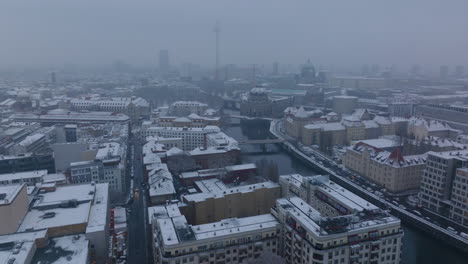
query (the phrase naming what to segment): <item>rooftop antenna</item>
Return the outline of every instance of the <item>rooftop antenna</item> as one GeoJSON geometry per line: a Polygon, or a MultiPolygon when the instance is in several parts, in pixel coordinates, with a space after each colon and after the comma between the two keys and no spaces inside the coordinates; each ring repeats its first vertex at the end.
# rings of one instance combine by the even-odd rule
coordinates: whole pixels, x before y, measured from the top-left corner
{"type": "Polygon", "coordinates": [[[219,24],[219,20],[218,22],[217,20],[214,28],[216,45],[216,54],[215,71],[215,80],[219,80],[219,36],[221,29],[219,24]]]}

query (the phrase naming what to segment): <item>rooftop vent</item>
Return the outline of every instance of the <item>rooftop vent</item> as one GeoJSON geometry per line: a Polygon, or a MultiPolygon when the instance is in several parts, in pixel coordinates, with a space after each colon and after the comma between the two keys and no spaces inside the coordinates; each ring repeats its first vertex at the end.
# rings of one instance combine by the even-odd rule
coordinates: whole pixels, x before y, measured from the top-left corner
{"type": "Polygon", "coordinates": [[[54,212],[47,212],[43,215],[42,216],[43,219],[47,219],[55,217],[56,213],[54,212]]]}

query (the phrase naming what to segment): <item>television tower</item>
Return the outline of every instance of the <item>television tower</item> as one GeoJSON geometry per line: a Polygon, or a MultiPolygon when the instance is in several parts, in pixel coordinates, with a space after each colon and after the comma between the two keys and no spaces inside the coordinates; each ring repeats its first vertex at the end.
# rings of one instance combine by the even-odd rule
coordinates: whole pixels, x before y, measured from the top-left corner
{"type": "Polygon", "coordinates": [[[220,28],[219,21],[216,21],[216,23],[214,29],[216,41],[216,54],[215,71],[215,80],[219,80],[219,35],[221,30],[220,28]]]}

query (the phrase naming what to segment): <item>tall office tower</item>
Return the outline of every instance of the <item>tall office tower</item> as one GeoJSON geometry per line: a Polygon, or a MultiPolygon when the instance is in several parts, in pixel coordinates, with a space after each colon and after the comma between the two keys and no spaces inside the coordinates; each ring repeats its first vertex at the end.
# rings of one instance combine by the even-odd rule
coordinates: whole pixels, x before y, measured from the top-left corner
{"type": "Polygon", "coordinates": [[[273,64],[273,68],[272,72],[273,76],[278,76],[279,74],[279,66],[278,62],[274,62],[273,64]]]}
{"type": "Polygon", "coordinates": [[[421,72],[421,68],[420,65],[415,64],[415,65],[412,66],[411,71],[410,73],[411,77],[415,77],[420,76],[421,72]]]}
{"type": "Polygon", "coordinates": [[[371,74],[374,76],[378,76],[380,72],[380,68],[378,64],[373,64],[371,67],[371,74]]]}
{"type": "Polygon", "coordinates": [[[458,78],[463,78],[464,76],[464,66],[460,65],[458,65],[457,67],[456,65],[455,72],[455,77],[458,78]]]}
{"type": "Polygon", "coordinates": [[[365,64],[361,66],[361,75],[364,76],[368,76],[370,72],[369,65],[367,64],[365,64]]]}
{"type": "MultiPolygon", "coordinates": [[[[453,201],[457,192],[457,188],[461,186],[456,182],[463,182],[466,178],[463,172],[459,173],[458,181],[456,174],[458,168],[468,168],[468,150],[461,150],[459,151],[435,152],[428,152],[426,167],[423,173],[419,195],[421,201],[421,205],[427,209],[439,214],[449,217],[454,217],[454,211],[457,208],[453,206],[453,202],[457,203],[458,202],[464,203],[463,206],[467,206],[466,201],[468,198],[465,191],[464,200],[457,201],[453,201]]],[[[468,219],[466,219],[464,224],[468,224],[468,219]]]]}
{"type": "Polygon", "coordinates": [[[56,84],[56,75],[55,71],[52,71],[51,74],[51,83],[54,87],[56,84]]]}
{"type": "Polygon", "coordinates": [[[444,65],[440,66],[440,79],[445,80],[449,77],[448,76],[449,69],[447,65],[444,65]]]}
{"type": "Polygon", "coordinates": [[[68,124],[64,126],[65,136],[66,143],[67,142],[76,142],[77,140],[77,125],[75,124],[68,124]]]}
{"type": "Polygon", "coordinates": [[[169,58],[169,51],[167,50],[160,50],[159,55],[159,70],[164,73],[166,73],[168,72],[170,67],[169,58]]]}
{"type": "Polygon", "coordinates": [[[219,36],[221,29],[219,23],[219,21],[217,21],[214,28],[215,36],[216,53],[215,64],[215,80],[218,80],[219,78],[219,36]]]}

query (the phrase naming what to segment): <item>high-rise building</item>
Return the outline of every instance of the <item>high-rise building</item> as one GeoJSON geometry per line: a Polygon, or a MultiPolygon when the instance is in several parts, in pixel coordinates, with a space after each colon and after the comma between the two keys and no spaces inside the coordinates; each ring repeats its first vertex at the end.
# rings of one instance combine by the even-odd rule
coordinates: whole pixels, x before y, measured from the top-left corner
{"type": "Polygon", "coordinates": [[[167,73],[169,70],[170,66],[169,55],[169,51],[167,50],[160,50],[159,53],[159,68],[160,72],[165,73],[167,73]]]}
{"type": "Polygon", "coordinates": [[[325,176],[312,176],[306,177],[296,174],[282,175],[279,181],[284,196],[289,198],[279,199],[271,212],[281,224],[281,231],[278,251],[288,264],[299,263],[400,263],[403,233],[399,219],[331,181],[325,176]]]}
{"type": "Polygon", "coordinates": [[[279,74],[279,66],[278,62],[274,62],[273,65],[272,75],[274,76],[278,76],[279,74]]]}
{"type": "Polygon", "coordinates": [[[56,84],[56,74],[53,70],[53,72],[51,72],[51,83],[54,87],[56,84]]]}
{"type": "Polygon", "coordinates": [[[412,78],[417,77],[421,75],[421,69],[420,65],[416,64],[411,67],[411,71],[410,74],[412,78]]]}
{"type": "Polygon", "coordinates": [[[77,140],[77,125],[75,124],[68,124],[64,126],[65,137],[65,141],[68,142],[76,142],[77,140]]]}
{"type": "MultiPolygon", "coordinates": [[[[457,192],[466,184],[466,177],[464,173],[466,170],[460,170],[457,175],[457,168],[464,168],[468,167],[468,150],[462,150],[460,151],[434,152],[428,152],[425,170],[423,172],[421,186],[419,196],[422,206],[427,209],[436,213],[450,217],[456,220],[461,220],[458,216],[460,215],[459,206],[452,206],[460,203],[466,210],[468,195],[464,189],[461,193],[457,192]],[[456,198],[461,195],[463,199],[456,198]]],[[[464,224],[468,223],[465,215],[464,224]]]]}
{"type": "Polygon", "coordinates": [[[455,221],[464,225],[468,227],[468,192],[467,194],[468,186],[468,168],[461,168],[456,170],[455,178],[453,182],[453,186],[451,199],[451,205],[452,205],[449,217],[455,221]]]}
{"type": "Polygon", "coordinates": [[[445,80],[448,78],[449,69],[447,65],[442,65],[439,70],[440,72],[440,79],[445,80]]]}
{"type": "Polygon", "coordinates": [[[458,78],[463,78],[464,76],[464,66],[460,65],[458,65],[457,67],[456,65],[455,72],[455,77],[458,78]]]}
{"type": "Polygon", "coordinates": [[[113,195],[121,194],[126,188],[125,182],[126,168],[125,164],[126,158],[126,148],[120,144],[115,142],[110,143],[105,143],[100,145],[94,159],[89,161],[79,161],[70,163],[70,182],[74,184],[93,183],[91,182],[100,183],[108,183],[111,191],[113,195]]]}

